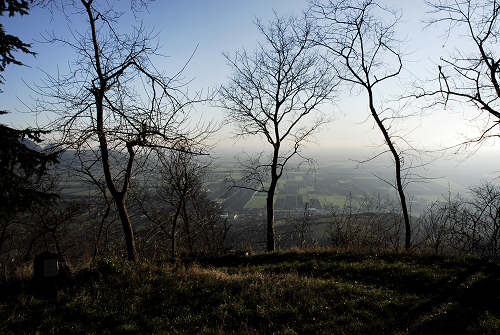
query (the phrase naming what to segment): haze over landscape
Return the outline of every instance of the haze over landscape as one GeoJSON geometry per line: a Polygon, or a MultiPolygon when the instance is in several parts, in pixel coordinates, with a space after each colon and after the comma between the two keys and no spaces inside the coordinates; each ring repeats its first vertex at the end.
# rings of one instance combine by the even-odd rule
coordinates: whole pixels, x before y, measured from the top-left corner
{"type": "MultiPolygon", "coordinates": [[[[223,52],[230,54],[243,47],[251,50],[261,38],[254,24],[256,17],[264,21],[271,19],[274,11],[282,15],[300,15],[307,6],[307,1],[255,1],[251,3],[218,1],[197,1],[168,3],[159,1],[151,4],[147,10],[135,14],[147,30],[154,31],[159,40],[160,52],[167,57],[155,59],[155,66],[173,74],[188,62],[183,77],[189,81],[189,91],[213,91],[226,81],[230,73],[223,52]]],[[[435,191],[438,198],[449,186],[452,192],[463,192],[483,179],[495,179],[498,175],[500,160],[498,148],[493,141],[461,150],[443,150],[478,135],[477,127],[483,120],[468,106],[451,106],[445,111],[439,106],[421,110],[422,104],[413,101],[405,112],[414,115],[395,126],[409,143],[424,154],[420,163],[432,162],[422,173],[425,177],[440,178],[439,183],[447,187],[435,191]]],[[[61,15],[36,6],[28,18],[18,17],[9,18],[5,23],[7,29],[32,44],[37,56],[19,55],[25,67],[8,67],[3,75],[8,85],[2,87],[3,108],[10,113],[2,118],[2,122],[19,128],[43,124],[52,117],[49,115],[29,113],[34,103],[34,93],[28,88],[41,84],[45,73],[64,73],[70,64],[71,50],[62,44],[43,43],[44,39],[55,32],[62,37],[69,36],[70,30],[78,31],[78,24],[69,22],[61,15]]],[[[331,166],[337,164],[354,169],[359,165],[350,160],[366,160],[383,149],[383,140],[370,119],[362,92],[355,88],[342,92],[321,108],[331,120],[315,136],[312,142],[304,147],[308,157],[315,158],[320,166],[331,166]]],[[[439,58],[461,43],[469,43],[465,36],[461,40],[446,37],[446,31],[437,26],[425,26],[432,15],[423,1],[387,1],[386,6],[397,11],[401,16],[397,34],[405,61],[402,75],[383,87],[378,104],[391,105],[391,101],[410,92],[417,81],[425,81],[436,77],[439,58]]],[[[214,156],[233,157],[244,151],[253,152],[262,147],[262,141],[254,138],[235,140],[233,126],[227,123],[210,141],[215,144],[214,156]]],[[[210,104],[196,107],[196,117],[221,122],[224,118],[224,111],[210,104]]],[[[354,173],[371,175],[370,163],[360,166],[354,173]]],[[[382,157],[375,165],[386,167],[390,165],[389,157],[382,157]]],[[[124,32],[131,29],[123,18],[119,26],[124,32]]]]}
{"type": "Polygon", "coordinates": [[[0,0],[0,299],[0,333],[37,333],[364,334],[500,334],[500,3],[496,0],[263,0],[241,1],[217,0],[0,0]]]}

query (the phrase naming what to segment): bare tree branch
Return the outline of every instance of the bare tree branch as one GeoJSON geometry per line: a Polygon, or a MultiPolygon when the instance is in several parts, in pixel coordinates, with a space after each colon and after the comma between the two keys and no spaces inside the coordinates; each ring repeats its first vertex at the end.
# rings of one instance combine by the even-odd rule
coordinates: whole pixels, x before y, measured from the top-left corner
{"type": "Polygon", "coordinates": [[[269,160],[264,164],[260,163],[261,154],[243,181],[247,183],[240,186],[256,191],[265,191],[267,195],[267,249],[270,251],[275,249],[274,232],[274,195],[278,181],[289,161],[295,157],[300,157],[300,150],[306,141],[327,121],[319,112],[319,106],[330,99],[339,81],[327,67],[322,56],[311,48],[311,24],[306,19],[300,20],[293,18],[287,19],[279,17],[275,14],[275,18],[267,27],[257,19],[256,26],[265,39],[252,54],[245,50],[238,52],[232,57],[226,54],[226,58],[233,71],[229,83],[221,88],[221,106],[227,110],[227,117],[230,122],[238,127],[237,136],[246,137],[259,137],[265,139],[272,151],[269,160]]]}

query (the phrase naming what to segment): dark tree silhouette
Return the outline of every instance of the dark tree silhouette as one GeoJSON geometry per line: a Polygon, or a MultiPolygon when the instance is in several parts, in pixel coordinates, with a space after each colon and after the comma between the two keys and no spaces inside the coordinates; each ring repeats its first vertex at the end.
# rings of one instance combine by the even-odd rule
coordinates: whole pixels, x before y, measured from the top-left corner
{"type": "Polygon", "coordinates": [[[177,225],[180,217],[182,216],[188,249],[192,253],[193,251],[193,233],[190,221],[190,216],[187,211],[188,203],[191,199],[196,198],[202,188],[202,182],[201,177],[205,171],[205,166],[194,160],[192,156],[184,152],[173,152],[166,157],[161,157],[162,167],[162,184],[158,192],[159,197],[170,205],[174,210],[171,220],[170,226],[171,252],[173,258],[176,254],[176,243],[177,225]]]}
{"type": "Polygon", "coordinates": [[[416,96],[438,96],[436,103],[446,106],[453,102],[470,104],[485,117],[484,126],[479,136],[464,143],[481,142],[489,138],[500,136],[500,87],[499,81],[500,67],[500,58],[498,54],[498,40],[500,33],[500,24],[499,19],[500,3],[495,0],[463,0],[457,1],[439,0],[427,2],[434,17],[429,21],[429,25],[446,24],[448,38],[465,35],[468,41],[455,49],[455,54],[447,58],[441,57],[441,63],[438,67],[438,76],[439,88],[435,90],[424,89],[416,96]]]}
{"type": "MultiPolygon", "coordinates": [[[[34,55],[36,54],[31,49],[31,45],[22,41],[19,37],[12,35],[6,33],[2,24],[0,22],[0,72],[4,71],[7,65],[11,64],[22,65],[24,64],[15,57],[14,53],[19,51],[23,53],[34,55]]],[[[29,5],[34,1],[16,0],[0,0],[0,16],[3,16],[6,12],[11,17],[15,15],[25,15],[29,14],[29,5]]],[[[0,74],[0,84],[3,83],[4,78],[0,74]]]]}
{"type": "Polygon", "coordinates": [[[274,196],[278,182],[283,173],[288,162],[296,156],[302,157],[300,151],[302,147],[325,121],[320,114],[317,108],[329,98],[338,83],[325,66],[322,57],[311,48],[311,27],[308,22],[295,19],[285,19],[276,16],[267,27],[257,20],[257,28],[264,37],[264,41],[260,43],[254,53],[250,53],[245,50],[238,52],[232,57],[225,55],[233,71],[230,82],[221,89],[222,106],[227,110],[228,119],[239,128],[236,136],[264,138],[271,150],[271,157],[262,163],[260,159],[252,163],[250,174],[246,177],[247,185],[238,185],[243,187],[267,194],[267,251],[275,250],[274,223],[274,196]]]}
{"type": "MultiPolygon", "coordinates": [[[[28,128],[23,130],[15,129],[0,123],[0,236],[0,251],[5,240],[10,223],[10,219],[13,214],[30,207],[36,203],[46,203],[56,196],[50,192],[45,192],[39,188],[40,179],[50,164],[57,162],[57,153],[48,154],[41,151],[36,144],[41,142],[43,131],[28,128]]],[[[28,54],[35,55],[30,49],[30,44],[23,42],[17,37],[6,33],[2,24],[0,24],[0,83],[4,84],[2,74],[8,64],[23,65],[13,54],[17,51],[28,54]]],[[[0,4],[0,17],[7,13],[10,16],[28,14],[30,1],[2,0],[0,4]]],[[[0,116],[7,111],[0,111],[0,116]]]]}
{"type": "Polygon", "coordinates": [[[183,251],[192,255],[199,254],[216,254],[223,250],[225,238],[230,227],[227,221],[221,217],[222,211],[220,204],[215,201],[209,199],[204,182],[210,167],[210,160],[179,151],[166,151],[155,164],[155,168],[159,173],[148,182],[142,182],[134,199],[142,213],[148,220],[148,225],[145,225],[141,236],[141,241],[157,249],[161,248],[163,254],[169,254],[173,258],[183,251]]]}
{"type": "Polygon", "coordinates": [[[400,53],[397,49],[394,34],[398,18],[397,14],[381,6],[376,0],[348,0],[332,1],[312,0],[309,13],[314,18],[317,25],[314,38],[317,43],[327,49],[332,57],[331,63],[335,66],[336,62],[340,62],[341,66],[337,67],[337,71],[344,81],[361,86],[367,95],[367,100],[370,112],[378,128],[382,134],[386,145],[393,158],[395,165],[395,183],[390,183],[398,192],[405,225],[405,249],[409,249],[411,244],[411,228],[404,188],[403,175],[404,169],[401,151],[396,144],[396,137],[390,134],[390,124],[394,118],[385,116],[376,106],[376,88],[382,83],[399,75],[402,68],[402,61],[400,53]]]}
{"type": "Polygon", "coordinates": [[[182,93],[183,84],[178,81],[182,72],[170,77],[159,71],[152,63],[152,58],[158,54],[151,38],[152,34],[145,31],[142,26],[136,27],[131,34],[120,33],[116,26],[122,15],[108,1],[83,0],[64,4],[75,7],[75,15],[82,14],[87,21],[87,30],[72,33],[74,40],[68,41],[54,36],[48,40],[73,48],[77,55],[67,75],[55,77],[48,76],[44,85],[34,88],[39,97],[38,110],[56,114],[56,120],[47,127],[60,135],[63,145],[77,150],[89,144],[98,145],[105,183],[118,212],[123,229],[129,260],[135,261],[137,257],[133,227],[127,209],[127,196],[131,179],[138,166],[139,158],[146,158],[153,150],[186,150],[185,143],[189,143],[189,152],[195,154],[203,153],[202,143],[213,129],[209,124],[193,127],[189,120],[189,107],[199,99],[190,99],[182,93]]]}
{"type": "Polygon", "coordinates": [[[45,191],[40,188],[41,177],[47,172],[49,165],[57,162],[57,153],[47,154],[38,149],[31,144],[28,147],[26,144],[40,141],[41,133],[33,129],[17,130],[0,124],[0,186],[1,190],[0,195],[0,251],[5,240],[9,226],[12,222],[10,220],[12,216],[20,211],[28,209],[35,204],[47,204],[57,197],[54,193],[45,191]]]}

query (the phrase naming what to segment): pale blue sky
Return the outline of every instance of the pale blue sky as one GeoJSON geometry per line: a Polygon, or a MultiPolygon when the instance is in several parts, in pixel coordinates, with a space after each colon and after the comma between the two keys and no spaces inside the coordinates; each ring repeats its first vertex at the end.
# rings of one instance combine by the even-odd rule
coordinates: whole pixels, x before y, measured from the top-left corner
{"type": "MultiPolygon", "coordinates": [[[[169,56],[158,67],[174,73],[184,64],[198,45],[197,51],[186,72],[186,78],[193,79],[191,87],[195,89],[214,87],[221,84],[227,77],[229,72],[221,52],[232,52],[242,47],[253,48],[259,36],[255,28],[254,21],[256,17],[266,20],[272,17],[273,9],[284,15],[298,13],[306,7],[307,1],[301,0],[277,0],[273,1],[263,0],[241,1],[217,0],[208,1],[198,0],[182,1],[158,0],[151,4],[147,11],[138,14],[138,19],[148,28],[157,32],[162,54],[169,56]]],[[[72,16],[72,22],[68,23],[60,13],[51,14],[47,9],[34,8],[29,16],[9,18],[1,17],[8,33],[17,35],[27,42],[32,43],[33,49],[38,55],[34,57],[19,54],[19,58],[29,67],[8,66],[5,72],[6,85],[3,86],[2,105],[12,113],[1,120],[21,127],[30,120],[30,116],[22,115],[24,108],[19,99],[29,104],[29,93],[23,81],[29,84],[40,82],[44,71],[53,75],[59,71],[63,72],[67,64],[72,58],[72,51],[59,46],[42,43],[42,35],[53,31],[62,36],[68,35],[69,27],[73,29],[86,28],[85,23],[72,16]]],[[[124,30],[130,29],[133,17],[122,19],[120,28],[124,30]]]]}
{"type": "MultiPolygon", "coordinates": [[[[231,53],[243,47],[253,49],[260,38],[254,24],[256,16],[267,22],[273,15],[273,9],[281,15],[300,14],[307,6],[307,0],[256,0],[248,1],[238,0],[158,0],[150,5],[149,10],[138,15],[146,27],[154,29],[158,34],[162,53],[169,56],[157,66],[173,73],[187,60],[198,44],[198,49],[185,74],[187,79],[193,79],[190,90],[213,88],[224,83],[230,73],[221,52],[231,53]]],[[[26,109],[20,101],[31,104],[30,93],[23,81],[30,84],[39,83],[44,71],[54,75],[59,71],[64,72],[68,61],[72,59],[72,52],[58,46],[36,42],[41,40],[40,34],[46,31],[56,31],[66,35],[70,25],[73,29],[86,28],[75,19],[69,23],[56,13],[54,17],[44,8],[35,8],[29,16],[13,18],[1,17],[8,32],[19,36],[25,41],[33,43],[33,50],[38,53],[37,57],[20,56],[28,67],[9,66],[4,74],[6,81],[1,95],[2,107],[12,112],[0,121],[19,127],[34,123],[33,116],[25,113],[26,109]]],[[[380,93],[381,100],[397,96],[413,81],[427,79],[435,76],[439,55],[447,55],[447,49],[443,47],[442,37],[444,32],[439,26],[423,30],[427,9],[423,0],[384,0],[385,6],[403,11],[398,37],[404,41],[402,48],[405,54],[405,69],[401,78],[385,86],[385,91],[380,93]]],[[[350,97],[345,92],[336,99],[336,106],[325,106],[325,111],[333,116],[333,120],[316,138],[315,148],[344,147],[363,147],[382,144],[379,132],[373,128],[371,120],[362,123],[368,116],[364,96],[350,97]]],[[[475,130],[465,125],[464,116],[468,116],[469,110],[457,111],[431,110],[403,125],[401,130],[416,146],[430,149],[460,141],[461,136],[474,134],[475,130]]],[[[205,117],[221,120],[224,112],[208,107],[203,111],[205,117]]],[[[234,145],[229,136],[232,128],[227,127],[220,135],[225,145],[234,145]]],[[[126,30],[130,28],[131,18],[121,21],[121,29],[126,30]]],[[[447,41],[448,45],[455,43],[461,44],[462,40],[447,41]]],[[[486,147],[485,150],[499,150],[486,147]]],[[[245,145],[243,141],[235,145],[245,145]]]]}

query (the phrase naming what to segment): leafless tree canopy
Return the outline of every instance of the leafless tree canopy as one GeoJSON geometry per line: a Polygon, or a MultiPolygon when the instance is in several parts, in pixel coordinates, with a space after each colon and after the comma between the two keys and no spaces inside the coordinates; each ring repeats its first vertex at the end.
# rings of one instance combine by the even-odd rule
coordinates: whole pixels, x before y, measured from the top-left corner
{"type": "Polygon", "coordinates": [[[271,158],[262,162],[257,160],[252,170],[257,174],[249,179],[257,182],[257,188],[254,183],[247,186],[258,191],[266,192],[268,197],[268,250],[274,250],[274,236],[271,229],[273,218],[273,203],[274,193],[278,179],[282,176],[286,165],[294,156],[300,155],[300,148],[325,121],[318,111],[318,107],[329,98],[337,85],[337,80],[325,65],[320,54],[311,48],[311,24],[305,20],[279,18],[276,14],[274,19],[267,27],[257,20],[257,26],[264,39],[254,52],[240,51],[233,56],[226,55],[227,60],[233,71],[230,81],[221,91],[222,107],[226,109],[229,121],[238,127],[237,136],[257,136],[266,140],[272,150],[271,158]],[[268,175],[264,183],[261,175],[268,175]]]}
{"type": "Polygon", "coordinates": [[[373,87],[387,79],[399,75],[402,68],[402,61],[395,36],[395,28],[399,19],[398,13],[381,6],[377,1],[370,0],[348,1],[350,0],[337,1],[327,0],[329,1],[312,0],[309,15],[313,17],[317,26],[313,39],[339,57],[334,59],[344,66],[338,66],[334,63],[330,64],[335,67],[343,80],[367,87],[373,87]]]}
{"type": "Polygon", "coordinates": [[[310,24],[299,21],[295,19],[276,18],[267,28],[259,20],[256,25],[264,37],[254,54],[242,49],[233,56],[225,55],[234,72],[229,84],[222,89],[223,107],[228,110],[227,116],[238,128],[237,136],[263,136],[272,147],[287,149],[280,153],[278,159],[278,174],[282,173],[285,165],[299,150],[304,141],[322,125],[326,120],[317,113],[315,119],[306,120],[306,116],[311,116],[324,101],[330,97],[337,83],[330,71],[326,69],[319,54],[311,49],[310,32],[310,24]]]}
{"type": "Polygon", "coordinates": [[[458,195],[453,197],[449,195],[447,199],[431,203],[425,212],[419,219],[419,223],[423,232],[420,244],[421,249],[427,248],[438,254],[454,253],[463,254],[471,254],[496,258],[500,255],[500,190],[498,186],[489,182],[484,182],[478,186],[471,188],[467,197],[458,195]]]}
{"type": "Polygon", "coordinates": [[[332,1],[312,0],[309,14],[317,24],[313,40],[329,52],[331,66],[337,69],[339,76],[346,82],[361,86],[366,91],[369,110],[378,128],[382,134],[388,150],[391,154],[395,164],[395,182],[389,184],[397,190],[400,199],[406,231],[405,242],[405,248],[409,249],[411,242],[411,233],[410,220],[404,190],[404,161],[402,151],[397,145],[397,141],[405,141],[391,132],[392,121],[400,117],[396,112],[385,116],[390,109],[381,109],[376,107],[376,100],[382,94],[374,90],[383,82],[399,75],[403,65],[395,34],[395,28],[399,18],[397,13],[383,7],[376,0],[357,0],[332,1]]]}
{"type": "Polygon", "coordinates": [[[162,255],[169,255],[173,257],[184,254],[214,254],[223,250],[225,237],[230,225],[221,217],[222,211],[220,204],[208,198],[204,183],[207,171],[210,165],[208,161],[181,151],[168,151],[160,156],[160,174],[148,185],[142,184],[142,190],[135,199],[139,206],[142,214],[148,219],[141,235],[142,242],[146,246],[156,245],[157,250],[148,253],[153,257],[160,251],[162,255]]]}
{"type": "Polygon", "coordinates": [[[422,89],[418,96],[437,96],[441,98],[434,103],[446,106],[451,102],[466,103],[476,108],[481,114],[485,116],[482,130],[479,136],[471,140],[475,142],[481,142],[486,139],[500,136],[498,129],[500,122],[500,86],[498,81],[500,61],[497,44],[500,33],[499,13],[500,3],[495,0],[440,0],[426,2],[430,7],[433,18],[428,21],[429,25],[446,25],[447,39],[465,35],[467,39],[467,46],[463,44],[450,56],[441,58],[441,63],[438,67],[438,76],[439,88],[435,90],[422,89]]]}
{"type": "Polygon", "coordinates": [[[70,64],[70,70],[67,74],[47,75],[44,85],[35,88],[40,95],[39,110],[45,113],[53,113],[57,120],[49,125],[49,129],[56,131],[63,137],[65,143],[79,148],[87,142],[98,143],[96,129],[97,125],[96,110],[101,106],[96,106],[95,96],[99,90],[103,90],[103,125],[109,147],[120,152],[127,146],[146,148],[158,147],[173,149],[187,140],[191,140],[193,152],[200,152],[196,145],[200,144],[206,133],[193,131],[192,124],[188,119],[190,105],[198,101],[200,97],[187,97],[184,93],[184,86],[180,72],[170,76],[153,65],[153,58],[161,56],[155,43],[155,36],[141,25],[135,27],[131,33],[121,33],[115,30],[114,23],[120,17],[110,8],[98,8],[95,1],[89,1],[89,8],[95,29],[95,34],[89,29],[82,31],[72,31],[74,39],[69,41],[53,36],[48,37],[49,42],[60,43],[72,48],[77,56],[70,64]]]}
{"type": "Polygon", "coordinates": [[[399,250],[404,237],[401,230],[402,218],[398,204],[389,199],[384,197],[365,194],[360,198],[353,201],[352,195],[347,196],[346,201],[343,207],[337,210],[332,210],[332,216],[328,233],[331,245],[335,247],[356,250],[366,250],[388,249],[399,250]]]}
{"type": "Polygon", "coordinates": [[[124,228],[129,258],[136,260],[133,232],[126,208],[126,195],[138,157],[147,157],[151,150],[163,149],[187,151],[198,154],[203,153],[202,143],[213,130],[211,126],[193,125],[189,120],[189,112],[194,102],[201,101],[199,97],[188,97],[184,92],[184,84],[180,81],[182,70],[170,76],[154,66],[153,59],[160,57],[153,33],[145,30],[140,24],[129,32],[119,32],[116,27],[121,16],[108,1],[82,0],[63,4],[63,12],[69,7],[77,18],[87,21],[86,30],[71,30],[72,40],[60,38],[55,34],[47,38],[49,42],[62,44],[71,48],[76,55],[67,74],[54,76],[48,74],[45,84],[34,89],[40,97],[37,109],[42,112],[53,114],[55,120],[46,127],[59,136],[58,140],[66,147],[74,148],[78,151],[99,146],[98,159],[102,165],[107,188],[115,202],[124,228]]]}

